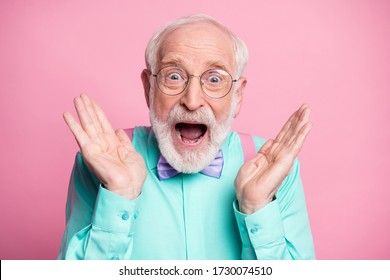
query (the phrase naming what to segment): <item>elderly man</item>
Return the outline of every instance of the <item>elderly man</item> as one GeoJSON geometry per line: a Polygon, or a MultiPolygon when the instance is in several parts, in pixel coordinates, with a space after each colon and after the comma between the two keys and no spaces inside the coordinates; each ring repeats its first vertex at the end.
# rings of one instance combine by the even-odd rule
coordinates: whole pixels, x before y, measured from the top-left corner
{"type": "Polygon", "coordinates": [[[151,127],[137,127],[133,130],[113,130],[100,106],[86,95],[77,96],[74,101],[80,124],[68,113],[64,113],[65,120],[75,137],[80,148],[71,177],[67,205],[67,224],[58,258],[65,259],[313,259],[315,256],[302,185],[299,174],[299,164],[296,158],[311,127],[309,120],[310,108],[305,104],[293,114],[274,140],[267,141],[231,131],[233,120],[239,114],[246,83],[243,73],[247,60],[247,49],[241,40],[216,20],[204,15],[195,15],[174,20],[159,30],[149,42],[146,51],[146,68],[141,75],[147,104],[150,111],[151,127]]]}

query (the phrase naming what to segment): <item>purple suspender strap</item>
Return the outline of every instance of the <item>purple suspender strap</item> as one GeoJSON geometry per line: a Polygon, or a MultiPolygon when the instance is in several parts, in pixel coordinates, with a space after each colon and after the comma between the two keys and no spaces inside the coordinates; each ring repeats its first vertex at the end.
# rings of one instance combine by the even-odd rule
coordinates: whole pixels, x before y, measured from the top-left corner
{"type": "MultiPolygon", "coordinates": [[[[253,140],[252,135],[244,133],[238,133],[238,134],[240,138],[243,151],[244,155],[244,162],[246,162],[253,158],[254,158],[257,153],[255,144],[253,140]]],[[[133,137],[134,129],[135,128],[128,128],[130,129],[125,129],[125,131],[131,141],[133,137]]]]}
{"type": "Polygon", "coordinates": [[[244,162],[246,162],[250,160],[255,157],[257,153],[256,148],[252,135],[244,133],[238,133],[238,134],[240,138],[243,151],[244,155],[244,162]]]}
{"type": "Polygon", "coordinates": [[[131,141],[132,141],[134,130],[136,128],[129,128],[124,130],[128,136],[130,140],[131,141]]]}

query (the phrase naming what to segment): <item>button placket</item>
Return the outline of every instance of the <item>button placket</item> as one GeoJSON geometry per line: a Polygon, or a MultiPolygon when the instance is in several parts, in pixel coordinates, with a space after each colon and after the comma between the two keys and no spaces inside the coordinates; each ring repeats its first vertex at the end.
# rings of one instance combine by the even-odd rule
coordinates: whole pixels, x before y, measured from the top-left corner
{"type": "Polygon", "coordinates": [[[259,227],[258,226],[254,226],[250,229],[250,233],[253,234],[253,235],[258,233],[259,229],[259,227]]]}
{"type": "Polygon", "coordinates": [[[121,216],[122,220],[127,221],[129,218],[130,217],[128,212],[126,211],[124,212],[123,212],[121,216]]]}

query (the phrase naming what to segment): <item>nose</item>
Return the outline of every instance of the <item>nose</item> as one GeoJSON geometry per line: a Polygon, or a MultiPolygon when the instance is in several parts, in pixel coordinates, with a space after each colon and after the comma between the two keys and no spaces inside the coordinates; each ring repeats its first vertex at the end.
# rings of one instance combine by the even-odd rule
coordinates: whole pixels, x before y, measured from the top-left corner
{"type": "Polygon", "coordinates": [[[190,75],[188,79],[188,83],[183,95],[182,96],[180,102],[180,104],[184,106],[190,111],[194,111],[204,106],[206,102],[200,82],[200,78],[197,76],[190,75]]]}

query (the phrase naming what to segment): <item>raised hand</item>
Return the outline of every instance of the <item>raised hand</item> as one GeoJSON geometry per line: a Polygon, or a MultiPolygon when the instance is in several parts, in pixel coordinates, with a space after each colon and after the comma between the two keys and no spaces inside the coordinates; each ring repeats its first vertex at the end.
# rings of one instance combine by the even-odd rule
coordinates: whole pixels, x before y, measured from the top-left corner
{"type": "Polygon", "coordinates": [[[80,125],[69,112],[64,112],[64,117],[65,121],[75,137],[84,160],[93,173],[97,176],[101,183],[109,190],[129,199],[134,199],[140,194],[143,184],[146,178],[146,170],[144,161],[141,155],[135,151],[130,140],[125,132],[121,129],[114,131],[105,114],[99,105],[93,100],[83,93],[82,95],[74,99],[74,104],[80,121],[80,125]]]}
{"type": "Polygon", "coordinates": [[[291,116],[277,136],[275,140],[272,139],[266,142],[259,151],[256,157],[244,164],[239,171],[235,181],[236,194],[239,205],[240,211],[247,214],[253,213],[267,204],[271,202],[279,187],[291,170],[294,161],[302,147],[306,137],[311,129],[312,125],[309,121],[310,109],[308,105],[304,104],[291,116]]]}

